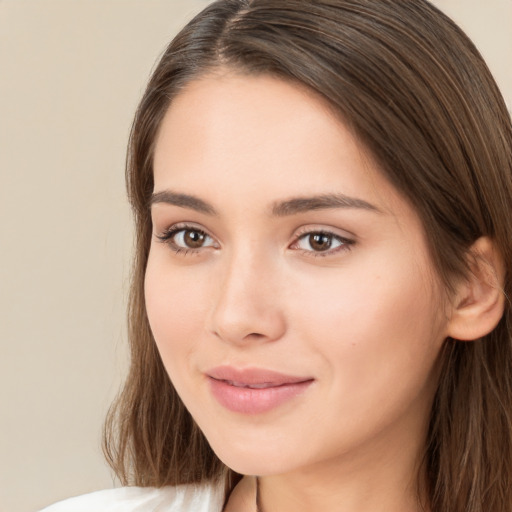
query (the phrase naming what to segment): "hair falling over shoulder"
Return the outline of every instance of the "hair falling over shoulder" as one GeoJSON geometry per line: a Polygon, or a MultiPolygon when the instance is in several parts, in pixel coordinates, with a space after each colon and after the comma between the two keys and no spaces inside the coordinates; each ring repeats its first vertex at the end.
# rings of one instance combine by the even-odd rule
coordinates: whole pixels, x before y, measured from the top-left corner
{"type": "Polygon", "coordinates": [[[165,371],[150,330],[144,304],[144,279],[151,234],[149,202],[153,189],[152,156],[159,125],[171,101],[188,82],[222,65],[247,74],[268,74],[299,83],[323,96],[370,150],[386,177],[415,207],[423,223],[434,264],[447,289],[470,273],[467,251],[482,235],[492,239],[505,267],[503,290],[506,299],[503,317],[493,332],[474,342],[446,340],[441,356],[439,384],[433,405],[423,461],[422,494],[426,509],[435,512],[509,512],[512,502],[512,250],[512,127],[509,113],[485,62],[462,30],[426,0],[281,0],[219,0],[206,7],[171,42],[153,73],[137,111],[131,133],[127,157],[127,188],[135,219],[136,244],[128,318],[131,365],[124,387],[109,414],[105,428],[104,450],[108,460],[122,482],[144,486],[158,486],[214,480],[227,477],[228,489],[240,478],[219,461],[180,400],[165,371]]]}

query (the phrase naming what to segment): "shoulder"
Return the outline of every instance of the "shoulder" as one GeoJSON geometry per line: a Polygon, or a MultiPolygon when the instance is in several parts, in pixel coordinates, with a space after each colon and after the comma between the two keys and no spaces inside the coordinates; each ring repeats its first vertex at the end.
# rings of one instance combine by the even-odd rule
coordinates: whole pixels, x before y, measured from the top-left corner
{"type": "Polygon", "coordinates": [[[221,512],[224,498],[222,486],[210,484],[202,485],[185,485],[174,487],[153,488],[127,487],[99,491],[61,501],[44,509],[39,512],[154,512],[162,510],[169,512],[221,512]]]}

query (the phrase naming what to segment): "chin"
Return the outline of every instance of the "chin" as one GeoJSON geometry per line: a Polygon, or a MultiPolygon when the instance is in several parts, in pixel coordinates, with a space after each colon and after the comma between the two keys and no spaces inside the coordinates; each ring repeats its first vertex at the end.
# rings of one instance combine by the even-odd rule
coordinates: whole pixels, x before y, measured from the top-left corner
{"type": "Polygon", "coordinates": [[[222,457],[217,454],[221,461],[228,467],[235,472],[243,475],[262,476],[267,476],[286,473],[290,471],[292,468],[281,460],[276,460],[275,454],[273,457],[262,457],[261,454],[248,455],[244,457],[231,454],[225,457],[222,457]]]}
{"type": "Polygon", "coordinates": [[[288,453],[289,451],[282,443],[274,441],[254,440],[252,441],[231,439],[231,441],[227,440],[211,439],[207,435],[208,442],[219,459],[229,468],[238,473],[245,475],[250,475],[263,476],[286,473],[296,468],[299,463],[297,456],[297,450],[292,450],[293,454],[288,453]]]}

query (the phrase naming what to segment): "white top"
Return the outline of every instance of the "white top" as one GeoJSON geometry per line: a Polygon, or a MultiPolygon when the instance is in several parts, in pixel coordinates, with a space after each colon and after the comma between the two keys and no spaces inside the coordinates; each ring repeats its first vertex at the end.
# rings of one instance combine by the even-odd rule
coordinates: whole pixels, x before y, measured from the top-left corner
{"type": "Polygon", "coordinates": [[[62,501],[45,508],[39,512],[221,512],[224,499],[223,485],[185,485],[174,487],[153,488],[131,487],[125,487],[94,492],[62,501]]]}

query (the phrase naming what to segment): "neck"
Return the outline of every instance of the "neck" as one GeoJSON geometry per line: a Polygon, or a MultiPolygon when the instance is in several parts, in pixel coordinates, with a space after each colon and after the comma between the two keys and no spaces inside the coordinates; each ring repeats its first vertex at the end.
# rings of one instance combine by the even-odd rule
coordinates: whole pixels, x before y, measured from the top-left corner
{"type": "MultiPolygon", "coordinates": [[[[386,475],[376,471],[363,475],[355,473],[349,476],[334,475],[325,475],[326,479],[313,479],[307,471],[302,474],[281,476],[263,477],[257,480],[254,498],[257,504],[257,512],[308,512],[319,510],[326,512],[344,511],[349,512],[418,512],[421,508],[415,479],[410,477],[417,472],[400,475],[396,473],[392,474],[388,471],[386,475]]],[[[256,506],[252,505],[252,511],[256,506]]]]}

